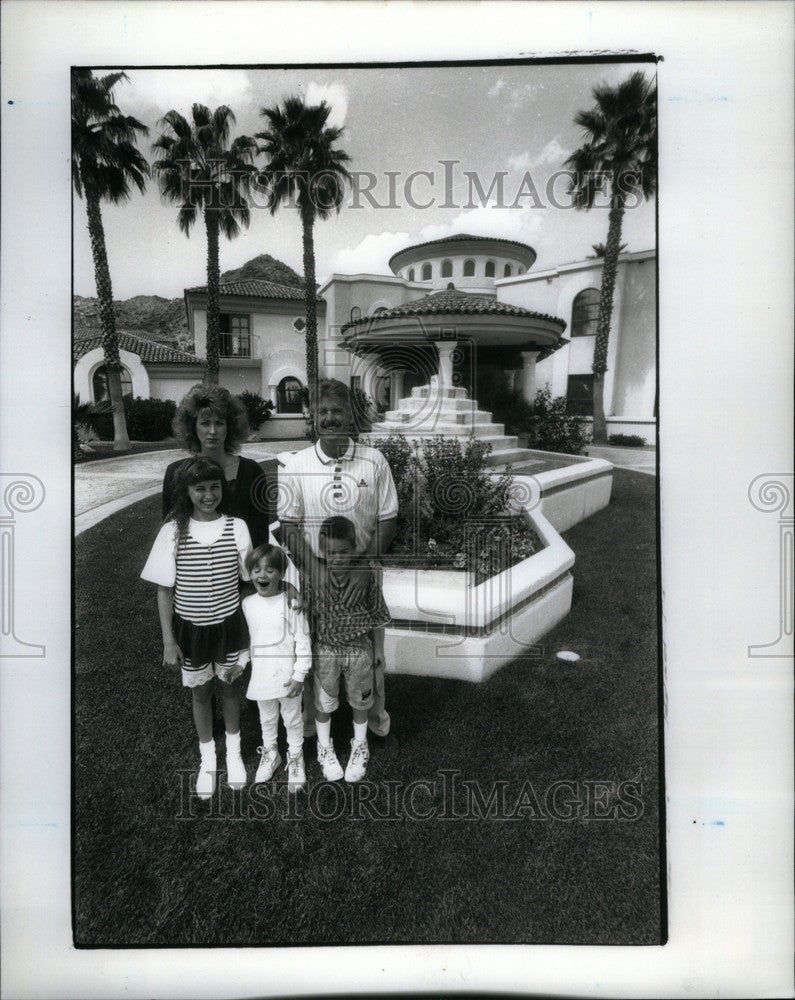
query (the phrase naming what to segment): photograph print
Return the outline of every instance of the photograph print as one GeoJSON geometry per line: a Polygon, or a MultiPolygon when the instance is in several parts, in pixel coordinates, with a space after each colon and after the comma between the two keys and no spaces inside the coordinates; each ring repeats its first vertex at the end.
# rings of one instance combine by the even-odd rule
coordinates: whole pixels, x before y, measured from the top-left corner
{"type": "Polygon", "coordinates": [[[657,421],[657,66],[653,56],[475,63],[198,68],[72,67],[74,580],[73,587],[73,935],[78,948],[472,943],[654,945],[667,940],[662,764],[657,421]]]}

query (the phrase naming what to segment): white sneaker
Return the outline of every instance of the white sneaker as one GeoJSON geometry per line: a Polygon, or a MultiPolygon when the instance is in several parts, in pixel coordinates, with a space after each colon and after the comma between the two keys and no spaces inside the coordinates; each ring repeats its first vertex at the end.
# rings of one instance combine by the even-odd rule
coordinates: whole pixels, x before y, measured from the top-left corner
{"type": "Polygon", "coordinates": [[[343,776],[343,770],[334,751],[333,741],[327,746],[323,746],[318,742],[317,758],[323,772],[324,778],[329,781],[340,780],[343,776]]]}
{"type": "Polygon", "coordinates": [[[254,781],[255,784],[263,783],[270,780],[282,760],[275,744],[269,747],[259,747],[258,751],[261,757],[260,763],[257,770],[254,781]]]}
{"type": "Polygon", "coordinates": [[[288,792],[295,793],[304,787],[306,783],[306,777],[303,753],[300,751],[293,756],[288,752],[287,763],[285,769],[288,774],[288,792]]]}
{"type": "Polygon", "coordinates": [[[196,794],[203,799],[210,799],[214,793],[217,767],[215,744],[213,740],[206,744],[199,743],[201,760],[196,782],[196,794]]]}
{"type": "Polygon", "coordinates": [[[247,780],[247,776],[245,766],[241,756],[240,741],[240,736],[236,733],[236,739],[231,739],[227,733],[226,748],[226,762],[227,782],[230,787],[234,789],[239,790],[245,787],[247,780]]]}
{"type": "Polygon", "coordinates": [[[369,761],[369,748],[366,739],[361,742],[356,742],[355,739],[351,741],[351,755],[345,770],[345,780],[351,784],[360,780],[365,776],[367,765],[369,761]]]}

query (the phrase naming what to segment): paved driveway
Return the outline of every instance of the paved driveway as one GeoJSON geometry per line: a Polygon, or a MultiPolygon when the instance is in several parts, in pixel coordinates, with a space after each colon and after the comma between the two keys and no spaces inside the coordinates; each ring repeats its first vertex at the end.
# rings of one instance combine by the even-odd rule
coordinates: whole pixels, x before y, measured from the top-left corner
{"type": "MultiPolygon", "coordinates": [[[[171,462],[186,455],[180,448],[104,459],[75,465],[75,534],[79,534],[108,516],[136,501],[152,495],[161,489],[165,469],[171,462]]],[[[241,453],[247,457],[260,461],[286,450],[297,450],[309,444],[304,440],[276,441],[251,442],[243,446],[241,453]]]]}

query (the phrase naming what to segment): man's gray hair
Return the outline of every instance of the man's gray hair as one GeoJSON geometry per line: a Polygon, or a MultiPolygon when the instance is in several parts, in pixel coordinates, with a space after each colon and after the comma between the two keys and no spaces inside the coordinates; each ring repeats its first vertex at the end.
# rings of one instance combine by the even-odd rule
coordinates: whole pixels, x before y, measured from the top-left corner
{"type": "Polygon", "coordinates": [[[347,408],[351,409],[351,398],[350,391],[347,385],[338,379],[329,378],[320,380],[317,386],[316,397],[318,403],[322,398],[332,399],[344,404],[347,408]]]}

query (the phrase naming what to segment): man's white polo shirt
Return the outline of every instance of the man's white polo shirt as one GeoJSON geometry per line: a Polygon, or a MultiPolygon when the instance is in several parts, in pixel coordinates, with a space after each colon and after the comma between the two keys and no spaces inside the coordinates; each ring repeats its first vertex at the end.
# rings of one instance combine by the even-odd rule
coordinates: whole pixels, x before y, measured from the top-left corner
{"type": "Polygon", "coordinates": [[[319,529],[324,520],[332,516],[342,515],[351,520],[356,528],[357,549],[362,552],[367,548],[378,521],[395,517],[398,510],[397,496],[390,468],[382,452],[350,440],[345,453],[336,459],[324,454],[319,442],[298,452],[289,459],[279,474],[278,511],[280,520],[302,521],[313,552],[319,554],[319,529]]]}

